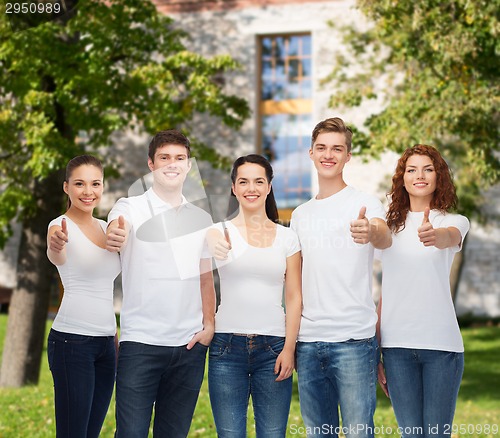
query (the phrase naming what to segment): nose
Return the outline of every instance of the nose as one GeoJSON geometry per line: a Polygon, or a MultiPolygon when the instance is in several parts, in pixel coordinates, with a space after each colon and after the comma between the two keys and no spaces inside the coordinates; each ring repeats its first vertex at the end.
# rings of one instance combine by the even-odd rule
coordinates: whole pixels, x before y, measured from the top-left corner
{"type": "Polygon", "coordinates": [[[92,187],[89,185],[84,185],[84,194],[90,194],[92,191],[92,187]]]}
{"type": "Polygon", "coordinates": [[[326,148],[325,151],[325,158],[327,159],[331,159],[333,156],[332,150],[328,148],[326,148]]]}
{"type": "Polygon", "coordinates": [[[423,170],[419,170],[418,172],[417,170],[417,179],[425,179],[425,174],[423,170]]]}

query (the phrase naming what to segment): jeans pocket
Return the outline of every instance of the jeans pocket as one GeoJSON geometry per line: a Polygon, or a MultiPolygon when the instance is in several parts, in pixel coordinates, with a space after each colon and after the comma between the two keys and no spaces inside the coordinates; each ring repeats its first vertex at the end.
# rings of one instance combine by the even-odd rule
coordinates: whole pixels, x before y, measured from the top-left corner
{"type": "Polygon", "coordinates": [[[228,343],[223,340],[216,334],[212,340],[212,341],[209,347],[209,358],[216,359],[220,358],[224,355],[226,354],[229,349],[229,347],[228,343]]]}
{"type": "Polygon", "coordinates": [[[82,335],[78,334],[61,332],[51,329],[49,336],[49,341],[60,342],[67,344],[80,345],[85,344],[90,342],[95,338],[92,336],[82,335]]]}
{"type": "Polygon", "coordinates": [[[279,356],[279,355],[282,351],[284,347],[285,342],[285,338],[279,337],[277,337],[270,342],[269,341],[268,349],[271,353],[277,357],[279,356]]]}

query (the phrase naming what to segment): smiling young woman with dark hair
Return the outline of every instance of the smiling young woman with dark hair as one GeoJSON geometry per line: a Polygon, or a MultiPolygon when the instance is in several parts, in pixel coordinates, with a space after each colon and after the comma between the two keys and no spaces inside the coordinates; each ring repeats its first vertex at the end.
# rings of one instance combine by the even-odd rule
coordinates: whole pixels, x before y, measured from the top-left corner
{"type": "Polygon", "coordinates": [[[264,157],[253,154],[236,159],[231,173],[233,200],[237,203],[236,215],[230,220],[215,225],[206,235],[211,252],[215,258],[220,277],[221,301],[215,320],[215,334],[209,350],[209,391],[218,437],[246,437],[247,414],[249,399],[251,395],[255,414],[256,432],[258,437],[285,437],[292,392],[292,377],[296,340],[299,328],[301,312],[301,291],[300,248],[297,236],[292,230],[277,223],[278,215],[271,184],[273,175],[271,165],[264,157]],[[285,292],[286,316],[282,305],[284,285],[285,292]]]}
{"type": "Polygon", "coordinates": [[[116,363],[116,349],[115,345],[116,323],[113,302],[113,283],[121,269],[119,256],[106,250],[106,222],[93,217],[93,210],[99,204],[103,191],[103,171],[101,163],[94,156],[84,155],[73,158],[68,164],[63,188],[68,197],[68,208],[65,214],[53,220],[49,225],[47,239],[49,260],[57,267],[64,289],[63,299],[48,337],[48,359],[54,382],[56,429],[56,438],[83,438],[98,437],[109,406],[115,381],[116,363]]]}

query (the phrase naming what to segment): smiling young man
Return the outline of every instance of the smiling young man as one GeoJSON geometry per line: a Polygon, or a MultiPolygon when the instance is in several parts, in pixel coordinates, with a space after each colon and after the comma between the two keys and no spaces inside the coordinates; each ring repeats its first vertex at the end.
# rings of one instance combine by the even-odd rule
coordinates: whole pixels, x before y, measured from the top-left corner
{"type": "Polygon", "coordinates": [[[153,172],[153,186],[142,195],[120,199],[108,215],[107,250],[121,253],[122,269],[123,301],[120,317],[120,343],[116,387],[116,437],[147,438],[154,404],[155,416],[153,430],[154,436],[183,437],[187,436],[203,378],[207,348],[214,334],[215,294],[209,254],[204,258],[202,238],[196,246],[191,238],[188,264],[201,267],[199,274],[184,279],[179,272],[177,254],[173,252],[172,239],[181,238],[211,225],[211,218],[206,212],[188,202],[182,194],[184,183],[191,167],[189,139],[175,129],[156,133],[149,146],[148,168],[153,172]]]}
{"type": "Polygon", "coordinates": [[[291,226],[298,234],[302,249],[303,267],[302,277],[303,293],[303,310],[297,348],[297,365],[301,411],[309,435],[339,435],[339,406],[342,419],[342,430],[347,437],[373,437],[373,416],[376,404],[376,391],[378,348],[375,336],[377,317],[371,293],[372,267],[374,248],[388,248],[391,244],[391,236],[384,219],[384,210],[380,201],[347,185],[343,178],[343,168],[350,161],[352,132],[340,118],[331,118],[318,123],[312,132],[312,143],[309,154],[317,171],[319,186],[318,195],[293,211],[291,226]]]}

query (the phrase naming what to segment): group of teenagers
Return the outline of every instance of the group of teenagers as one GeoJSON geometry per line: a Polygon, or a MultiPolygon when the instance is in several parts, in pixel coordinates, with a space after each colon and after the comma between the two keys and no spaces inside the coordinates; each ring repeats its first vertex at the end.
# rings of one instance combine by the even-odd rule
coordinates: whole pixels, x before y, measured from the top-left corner
{"type": "Polygon", "coordinates": [[[308,436],[344,434],[348,437],[373,437],[377,381],[390,397],[402,437],[449,437],[464,365],[463,345],[450,291],[449,274],[455,253],[459,251],[470,225],[466,217],[453,213],[458,201],[449,167],[436,148],[421,144],[406,149],[397,162],[386,213],[381,201],[346,184],[342,171],[351,158],[352,130],[337,116],[319,122],[313,130],[309,156],[316,169],[319,188],[316,196],[293,211],[289,228],[278,223],[278,211],[272,190],[273,168],[263,156],[252,154],[237,158],[231,170],[233,212],[225,221],[213,224],[210,215],[184,198],[183,186],[191,166],[189,140],[177,130],[160,131],[149,143],[148,164],[154,183],[143,194],[117,200],[105,223],[92,215],[103,194],[103,167],[93,155],[76,156],[68,163],[63,188],[68,197],[68,210],[48,224],[48,258],[57,267],[65,291],[48,338],[48,360],[54,383],[57,438],[98,437],[116,384],[116,438],[147,438],[154,412],[153,435],[157,437],[187,437],[208,358],[208,389],[218,437],[246,438],[248,404],[251,396],[257,438],[285,437],[292,394],[292,372],[297,371],[301,414],[308,436]],[[181,276],[175,241],[200,234],[204,237],[189,240],[188,258],[180,263],[195,265],[198,275],[181,276]],[[123,296],[118,347],[113,299],[114,280],[121,271],[123,296]],[[377,308],[372,297],[372,264],[375,256],[382,261],[382,292],[377,308]],[[213,273],[214,265],[220,277],[220,303],[217,309],[213,273]]]}

